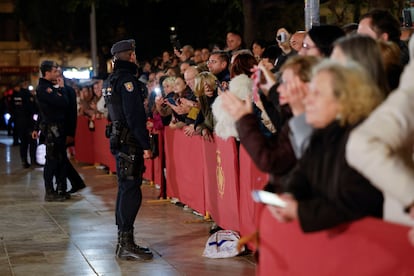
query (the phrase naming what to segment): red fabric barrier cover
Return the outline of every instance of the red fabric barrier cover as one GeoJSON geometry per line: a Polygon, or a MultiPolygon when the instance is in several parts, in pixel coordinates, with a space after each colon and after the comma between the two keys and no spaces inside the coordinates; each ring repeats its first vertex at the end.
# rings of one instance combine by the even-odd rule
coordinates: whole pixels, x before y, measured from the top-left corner
{"type": "Polygon", "coordinates": [[[373,218],[367,218],[329,230],[312,233],[304,234],[296,222],[286,224],[277,222],[265,207],[261,216],[260,232],[260,256],[258,268],[258,274],[263,276],[272,275],[334,275],[338,276],[361,275],[367,276],[390,275],[414,275],[414,247],[409,245],[407,237],[408,227],[390,223],[373,218]]]}
{"type": "Polygon", "coordinates": [[[236,143],[234,139],[223,140],[215,135],[216,148],[214,151],[212,143],[204,142],[204,163],[205,173],[206,209],[211,215],[213,220],[222,228],[232,230],[239,231],[239,179],[238,156],[236,143]]]}
{"type": "Polygon", "coordinates": [[[219,217],[218,213],[219,213],[218,207],[216,203],[217,199],[217,173],[216,175],[217,169],[217,152],[216,154],[217,147],[215,142],[202,141],[202,145],[203,167],[203,178],[205,194],[205,199],[206,209],[211,215],[215,217],[219,217]]]}
{"type": "Polygon", "coordinates": [[[200,213],[205,213],[204,189],[203,176],[203,159],[200,151],[202,142],[200,136],[188,137],[180,130],[174,130],[166,127],[165,132],[165,147],[167,174],[167,195],[171,197],[177,197],[183,203],[200,213]]]}
{"type": "Polygon", "coordinates": [[[145,179],[149,181],[154,181],[154,172],[153,159],[144,159],[145,171],[143,175],[143,179],[145,179]]]}
{"type": "Polygon", "coordinates": [[[77,121],[77,125],[75,137],[75,158],[77,161],[92,164],[95,162],[94,155],[94,132],[90,131],[88,127],[88,118],[85,116],[78,116],[77,121]]]}
{"type": "MultiPolygon", "coordinates": [[[[258,230],[259,222],[259,215],[263,207],[263,205],[254,202],[251,195],[251,191],[255,189],[262,189],[268,181],[268,174],[261,171],[255,165],[243,146],[241,144],[239,152],[240,180],[240,204],[239,208],[240,212],[240,232],[242,236],[248,235],[258,230]]],[[[249,247],[254,251],[255,246],[249,243],[249,247]]]]}
{"type": "Polygon", "coordinates": [[[94,137],[93,140],[94,157],[95,163],[98,163],[107,166],[110,172],[116,172],[116,162],[114,156],[110,153],[109,140],[105,135],[105,129],[108,122],[106,119],[100,119],[95,121],[95,130],[93,133],[94,137]]]}
{"type": "Polygon", "coordinates": [[[154,182],[160,186],[164,185],[163,169],[164,165],[163,162],[165,161],[164,152],[164,131],[159,131],[158,136],[158,149],[159,153],[158,157],[154,158],[154,164],[153,162],[154,168],[154,182]]]}
{"type": "Polygon", "coordinates": [[[165,137],[164,135],[165,141],[164,145],[166,168],[169,168],[166,170],[167,188],[167,195],[170,197],[179,198],[179,188],[177,176],[177,168],[175,167],[174,152],[175,143],[176,135],[176,131],[167,127],[166,127],[164,131],[165,137]]]}

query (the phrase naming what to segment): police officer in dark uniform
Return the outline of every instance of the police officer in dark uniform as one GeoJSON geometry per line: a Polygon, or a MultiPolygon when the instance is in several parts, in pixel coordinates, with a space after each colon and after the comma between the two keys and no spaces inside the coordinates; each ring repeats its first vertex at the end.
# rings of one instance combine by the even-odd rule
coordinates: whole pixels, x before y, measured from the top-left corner
{"type": "MultiPolygon", "coordinates": [[[[38,105],[40,116],[40,129],[46,137],[46,163],[44,169],[45,193],[45,201],[63,201],[71,196],[66,191],[66,164],[65,160],[66,156],[66,148],[65,146],[66,138],[64,125],[65,121],[65,111],[68,107],[68,100],[62,92],[62,87],[53,87],[59,76],[58,65],[52,61],[46,60],[41,63],[40,69],[42,76],[39,80],[38,86],[36,90],[36,98],[38,105]],[[53,177],[56,178],[57,188],[55,191],[53,183],[53,177]]],[[[32,137],[37,140],[38,131],[34,131],[32,137]]]]}
{"type": "Polygon", "coordinates": [[[22,166],[25,168],[30,168],[30,163],[28,162],[27,155],[29,147],[30,145],[30,154],[32,163],[36,160],[34,159],[36,143],[32,143],[31,133],[33,129],[33,115],[35,114],[34,99],[29,90],[22,87],[20,81],[14,85],[11,103],[14,115],[14,124],[15,122],[14,130],[17,134],[20,141],[20,154],[22,162],[22,166]]]}
{"type": "Polygon", "coordinates": [[[111,123],[108,135],[110,139],[110,148],[116,159],[118,190],[115,213],[118,230],[118,243],[115,256],[124,260],[149,260],[153,258],[152,252],[147,248],[134,244],[134,222],[142,202],[142,195],[141,186],[144,169],[144,158],[151,158],[149,135],[146,126],[146,115],[144,105],[145,85],[138,81],[135,48],[135,41],[131,39],[117,42],[111,47],[111,53],[114,57],[114,71],[105,82],[103,91],[111,123]]]}

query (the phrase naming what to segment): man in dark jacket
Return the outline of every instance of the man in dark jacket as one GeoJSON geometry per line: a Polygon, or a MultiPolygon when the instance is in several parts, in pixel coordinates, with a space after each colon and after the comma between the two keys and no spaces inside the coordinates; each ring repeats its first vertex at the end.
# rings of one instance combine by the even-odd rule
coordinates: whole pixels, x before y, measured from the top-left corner
{"type": "Polygon", "coordinates": [[[357,33],[370,36],[375,39],[394,42],[399,46],[401,52],[400,59],[401,65],[405,66],[410,60],[407,44],[400,39],[401,33],[400,24],[397,18],[394,17],[388,10],[382,9],[372,9],[361,17],[358,28],[357,33]]]}
{"type": "Polygon", "coordinates": [[[118,243],[116,253],[117,257],[124,260],[149,260],[153,258],[152,252],[147,248],[136,245],[134,241],[134,222],[142,201],[141,183],[144,170],[144,158],[151,158],[149,135],[146,126],[147,119],[144,104],[145,86],[136,78],[137,70],[135,48],[135,41],[131,39],[117,42],[111,47],[111,52],[114,57],[114,71],[104,85],[104,95],[112,125],[110,133],[110,148],[116,159],[118,184],[118,191],[115,212],[118,229],[118,243]]]}
{"type": "Polygon", "coordinates": [[[224,51],[213,51],[210,56],[208,61],[207,62],[207,66],[210,72],[216,76],[220,83],[224,90],[228,88],[228,83],[230,80],[230,73],[229,69],[230,59],[228,52],[224,51]]]}

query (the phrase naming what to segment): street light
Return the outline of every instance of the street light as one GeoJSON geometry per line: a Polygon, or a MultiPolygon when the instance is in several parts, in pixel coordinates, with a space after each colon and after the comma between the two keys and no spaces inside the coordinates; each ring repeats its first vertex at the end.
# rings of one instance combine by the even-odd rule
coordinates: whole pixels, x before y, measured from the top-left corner
{"type": "Polygon", "coordinates": [[[305,15],[305,27],[307,31],[311,29],[313,25],[314,26],[320,25],[319,8],[319,0],[305,0],[305,11],[304,9],[305,15]]]}
{"type": "Polygon", "coordinates": [[[92,1],[91,6],[90,23],[91,43],[91,56],[93,72],[92,73],[93,76],[97,76],[97,66],[98,68],[97,59],[97,46],[96,27],[96,16],[95,5],[95,1],[92,1]]]}

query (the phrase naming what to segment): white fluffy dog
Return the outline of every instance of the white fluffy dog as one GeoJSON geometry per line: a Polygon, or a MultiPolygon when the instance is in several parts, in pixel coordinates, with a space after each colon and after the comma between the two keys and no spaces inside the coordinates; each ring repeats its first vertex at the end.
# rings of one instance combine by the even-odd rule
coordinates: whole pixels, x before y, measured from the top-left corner
{"type": "MultiPolygon", "coordinates": [[[[238,138],[238,134],[235,125],[235,121],[226,111],[222,109],[221,105],[222,103],[221,96],[218,96],[214,102],[212,106],[212,110],[214,117],[216,121],[215,128],[215,134],[225,140],[230,137],[234,137],[238,138]]],[[[242,100],[249,100],[252,94],[252,90],[253,82],[246,74],[242,74],[235,77],[230,81],[229,86],[229,92],[232,93],[242,100]]]]}

